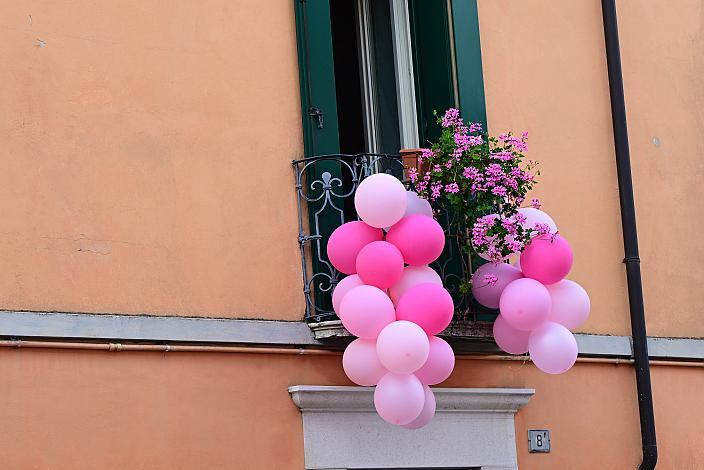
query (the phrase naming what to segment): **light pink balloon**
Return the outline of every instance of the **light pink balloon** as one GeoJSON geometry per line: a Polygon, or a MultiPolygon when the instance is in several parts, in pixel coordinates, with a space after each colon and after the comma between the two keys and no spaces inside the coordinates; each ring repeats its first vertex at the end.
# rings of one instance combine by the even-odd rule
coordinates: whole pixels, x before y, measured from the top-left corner
{"type": "Polygon", "coordinates": [[[500,310],[501,314],[504,318],[513,328],[524,331],[529,331],[536,328],[546,321],[551,307],[550,295],[544,285],[534,279],[524,278],[520,278],[510,283],[504,290],[500,299],[500,310]]]}
{"type": "Polygon", "coordinates": [[[436,284],[442,287],[442,280],[436,271],[428,266],[406,266],[399,281],[390,288],[390,296],[395,305],[402,295],[410,288],[418,284],[429,283],[436,284]]]}
{"type": "Polygon", "coordinates": [[[404,217],[407,207],[407,199],[406,190],[401,181],[391,175],[384,173],[378,173],[365,178],[359,185],[355,193],[354,204],[360,218],[370,226],[380,228],[392,226],[404,217]]]}
{"type": "Polygon", "coordinates": [[[339,315],[343,325],[350,333],[361,338],[375,339],[384,327],[396,319],[393,304],[385,292],[373,286],[363,285],[351,289],[344,297],[341,302],[339,315]]]}
{"type": "Polygon", "coordinates": [[[404,266],[404,259],[397,247],[386,241],[376,241],[368,244],[359,252],[356,263],[357,273],[362,281],[367,284],[372,285],[381,289],[386,289],[394,285],[402,277],[404,266]]]}
{"type": "Polygon", "coordinates": [[[418,418],[423,409],[425,402],[425,393],[422,383],[412,374],[396,374],[389,372],[379,380],[374,393],[374,405],[381,418],[393,425],[405,425],[418,418]]]}
{"type": "Polygon", "coordinates": [[[429,352],[429,340],[422,328],[412,322],[402,320],[389,323],[379,334],[376,344],[377,355],[382,365],[391,372],[399,374],[409,374],[418,370],[426,362],[429,352]]]}
{"type": "Polygon", "coordinates": [[[547,224],[550,228],[550,233],[556,233],[558,230],[557,226],[553,219],[545,212],[531,207],[517,209],[522,214],[526,217],[526,221],[521,225],[526,229],[535,229],[535,225],[539,223],[542,224],[547,224]]]}
{"type": "Polygon", "coordinates": [[[364,282],[360,279],[358,275],[354,274],[346,277],[339,281],[332,293],[332,302],[334,311],[339,314],[340,310],[340,305],[342,300],[349,290],[353,288],[364,284],[364,282]]]}
{"type": "Polygon", "coordinates": [[[375,386],[384,374],[388,372],[379,361],[376,351],[376,344],[375,340],[358,338],[351,342],[345,350],[342,358],[343,368],[347,376],[350,380],[358,385],[365,386],[375,386]]]}
{"type": "Polygon", "coordinates": [[[423,408],[419,416],[408,424],[402,425],[403,428],[412,430],[421,428],[428,424],[431,421],[435,414],[436,408],[436,402],[434,394],[429,386],[423,385],[425,396],[425,400],[423,408]]]}
{"type": "Polygon", "coordinates": [[[453,371],[455,364],[455,356],[452,347],[444,340],[433,335],[429,339],[429,352],[427,360],[422,367],[414,373],[424,385],[435,385],[440,383],[447,379],[453,371]]]}
{"type": "Polygon", "coordinates": [[[567,279],[565,279],[557,283],[546,286],[551,297],[552,306],[547,320],[561,324],[569,329],[574,329],[579,327],[587,320],[590,310],[590,300],[586,291],[577,283],[567,279]]]}
{"type": "Polygon", "coordinates": [[[531,333],[529,341],[529,350],[531,359],[536,366],[544,372],[551,374],[560,374],[565,372],[571,368],[576,361],[578,354],[578,348],[576,340],[573,334],[566,327],[554,322],[547,322],[531,333]]]}
{"type": "Polygon", "coordinates": [[[452,298],[448,292],[441,286],[430,283],[423,283],[415,286],[407,290],[405,294],[400,298],[397,304],[396,316],[398,320],[407,320],[418,324],[430,336],[438,334],[448,326],[452,319],[454,311],[454,306],[452,298]]]}
{"type": "Polygon", "coordinates": [[[407,208],[405,216],[416,214],[427,216],[433,218],[433,212],[432,208],[430,204],[426,199],[419,197],[416,192],[411,191],[407,191],[407,208]]]}
{"type": "Polygon", "coordinates": [[[523,274],[520,270],[509,264],[505,263],[494,264],[490,262],[479,267],[472,276],[472,294],[479,303],[488,308],[498,308],[501,294],[506,286],[514,280],[522,278],[523,274]],[[485,276],[496,276],[497,282],[492,285],[485,280],[485,276]]]}
{"type": "Polygon", "coordinates": [[[505,319],[501,314],[496,319],[493,325],[493,335],[496,343],[500,349],[510,354],[525,354],[528,350],[528,344],[530,335],[530,331],[523,331],[513,328],[505,319]]]}
{"type": "Polygon", "coordinates": [[[361,249],[368,244],[374,241],[382,240],[383,236],[383,232],[379,229],[371,227],[363,222],[359,221],[352,221],[344,224],[336,229],[331,235],[328,241],[327,248],[328,259],[337,270],[345,274],[352,274],[356,273],[356,259],[361,249]]]}
{"type": "Polygon", "coordinates": [[[543,284],[547,285],[556,283],[565,278],[572,266],[573,260],[573,253],[569,244],[565,238],[559,235],[542,235],[532,239],[521,254],[521,268],[524,275],[526,277],[535,279],[543,284]]]}
{"type": "Polygon", "coordinates": [[[401,252],[406,263],[413,266],[426,265],[436,260],[442,252],[445,244],[445,237],[441,226],[432,218],[417,214],[413,214],[403,218],[395,225],[391,227],[386,237],[387,241],[395,245],[401,252]]]}

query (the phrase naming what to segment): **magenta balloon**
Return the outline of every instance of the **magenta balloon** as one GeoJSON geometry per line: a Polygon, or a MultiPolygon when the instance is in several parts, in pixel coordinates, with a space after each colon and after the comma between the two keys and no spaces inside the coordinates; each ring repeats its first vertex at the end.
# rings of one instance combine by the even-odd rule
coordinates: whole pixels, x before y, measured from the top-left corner
{"type": "Polygon", "coordinates": [[[365,178],[359,185],[355,193],[354,204],[360,218],[370,226],[380,228],[391,226],[399,221],[404,216],[407,206],[407,199],[406,190],[401,181],[391,175],[384,173],[378,173],[365,178]]]}
{"type": "Polygon", "coordinates": [[[528,344],[530,335],[530,331],[523,331],[513,328],[505,319],[501,314],[496,319],[493,326],[493,333],[496,344],[498,345],[500,349],[510,354],[524,354],[528,352],[528,344]]]}
{"type": "Polygon", "coordinates": [[[442,287],[442,280],[435,270],[427,266],[406,266],[399,281],[390,288],[390,296],[395,305],[403,294],[410,288],[418,284],[429,283],[436,284],[442,287]]]}
{"type": "Polygon", "coordinates": [[[416,419],[422,411],[425,403],[425,393],[422,383],[412,374],[395,374],[390,372],[385,375],[379,380],[374,393],[374,405],[379,415],[386,421],[392,424],[399,425],[404,425],[409,423],[416,419]]]}
{"type": "Polygon", "coordinates": [[[560,374],[565,372],[571,368],[576,361],[578,354],[578,348],[576,340],[573,334],[566,327],[554,322],[547,322],[531,333],[529,341],[529,350],[531,359],[536,366],[544,372],[551,374],[560,374]]]}
{"type": "Polygon", "coordinates": [[[332,296],[332,302],[334,311],[339,314],[340,310],[340,305],[343,298],[352,288],[365,284],[358,275],[354,274],[346,277],[341,280],[337,285],[333,291],[332,296]]]}
{"type": "Polygon", "coordinates": [[[402,425],[403,428],[412,430],[421,428],[428,424],[431,421],[435,414],[436,408],[436,402],[434,394],[429,386],[423,385],[425,396],[424,406],[419,416],[408,424],[402,425]]]}
{"type": "Polygon", "coordinates": [[[391,227],[386,237],[387,241],[395,245],[401,252],[406,263],[413,266],[426,265],[436,260],[442,252],[445,244],[445,237],[441,226],[432,218],[417,214],[406,216],[395,225],[391,227]]]}
{"type": "Polygon", "coordinates": [[[567,279],[565,279],[557,283],[546,286],[551,297],[552,306],[547,320],[561,324],[569,329],[574,329],[579,327],[587,320],[590,310],[590,300],[586,291],[577,283],[567,279]]]}
{"type": "Polygon", "coordinates": [[[336,229],[331,235],[328,241],[327,248],[327,254],[330,261],[337,270],[345,274],[352,274],[356,273],[356,259],[361,249],[368,244],[372,242],[382,240],[383,236],[383,232],[379,229],[371,227],[363,222],[359,221],[352,221],[344,224],[336,229]]]}
{"type": "Polygon", "coordinates": [[[368,244],[359,252],[356,263],[357,273],[362,281],[367,284],[372,285],[381,289],[386,289],[394,285],[402,277],[404,266],[404,259],[400,252],[395,246],[388,242],[384,241],[376,241],[368,244]]]}
{"type": "Polygon", "coordinates": [[[347,376],[350,380],[358,385],[365,386],[375,386],[384,374],[388,372],[379,361],[376,351],[376,344],[375,340],[358,338],[350,343],[345,350],[342,358],[343,368],[347,376]]]}
{"type": "Polygon", "coordinates": [[[453,371],[455,364],[455,356],[452,347],[444,340],[432,335],[429,339],[429,352],[428,357],[424,365],[414,373],[423,384],[428,385],[435,385],[440,383],[447,379],[453,371]]]}
{"type": "Polygon", "coordinates": [[[510,283],[504,290],[501,296],[499,305],[501,314],[504,318],[513,328],[524,331],[529,331],[536,328],[546,321],[551,307],[551,302],[549,293],[545,287],[539,282],[533,279],[525,278],[521,278],[510,283]]]}
{"type": "Polygon", "coordinates": [[[539,223],[542,224],[547,224],[550,228],[550,233],[556,233],[558,230],[557,226],[553,219],[545,212],[531,207],[517,209],[522,214],[526,217],[526,221],[521,225],[526,229],[535,229],[535,225],[539,223]]]}
{"type": "Polygon", "coordinates": [[[407,191],[407,208],[405,216],[416,214],[422,215],[433,218],[433,212],[432,208],[430,204],[426,199],[419,197],[416,192],[411,191],[407,191]]]}
{"type": "Polygon", "coordinates": [[[343,325],[350,333],[361,338],[375,339],[384,327],[395,320],[395,314],[393,304],[385,292],[373,286],[363,285],[352,288],[341,301],[339,315],[343,325]]]}
{"type": "Polygon", "coordinates": [[[429,340],[422,328],[412,322],[402,320],[389,323],[379,334],[376,344],[376,351],[380,362],[388,371],[400,374],[410,374],[421,368],[428,358],[429,350],[429,340]]]}
{"type": "Polygon", "coordinates": [[[494,264],[490,262],[479,267],[472,276],[472,294],[479,303],[489,308],[498,308],[501,294],[506,286],[513,281],[523,277],[522,272],[517,268],[509,264],[505,263],[494,264]],[[495,276],[498,280],[493,286],[485,280],[485,276],[495,276]]]}
{"type": "Polygon", "coordinates": [[[438,334],[448,326],[452,319],[454,311],[454,306],[452,298],[448,292],[441,286],[430,283],[423,283],[415,286],[407,290],[397,303],[396,316],[398,320],[407,320],[418,324],[430,336],[438,334]]]}
{"type": "Polygon", "coordinates": [[[524,275],[526,277],[535,279],[543,284],[548,285],[556,283],[563,279],[569,272],[572,266],[573,260],[573,253],[569,244],[565,238],[559,235],[542,235],[532,239],[521,254],[521,268],[524,275]]]}

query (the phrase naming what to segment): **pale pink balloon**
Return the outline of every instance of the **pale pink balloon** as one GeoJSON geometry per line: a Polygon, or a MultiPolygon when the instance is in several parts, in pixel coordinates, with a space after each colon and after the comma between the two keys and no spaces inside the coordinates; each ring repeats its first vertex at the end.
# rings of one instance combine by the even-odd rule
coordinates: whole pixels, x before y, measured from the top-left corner
{"type": "Polygon", "coordinates": [[[410,288],[416,285],[426,283],[436,284],[442,287],[442,280],[436,271],[428,266],[406,266],[399,281],[390,288],[390,296],[395,305],[402,295],[410,288]]]}
{"type": "Polygon", "coordinates": [[[350,333],[361,338],[375,339],[384,327],[396,319],[393,304],[385,292],[373,286],[362,285],[353,288],[345,295],[341,302],[339,315],[343,325],[350,333]]]}
{"type": "Polygon", "coordinates": [[[416,214],[427,216],[433,218],[433,212],[432,208],[430,204],[426,199],[419,197],[416,192],[411,191],[407,191],[407,208],[405,216],[416,214]]]}
{"type": "Polygon", "coordinates": [[[531,359],[536,366],[544,372],[551,374],[560,374],[565,372],[571,368],[576,361],[578,354],[578,348],[576,340],[573,334],[564,326],[554,322],[547,322],[531,333],[529,341],[529,350],[531,359]]]}
{"type": "Polygon", "coordinates": [[[354,274],[346,277],[339,281],[332,293],[332,302],[334,311],[339,314],[340,310],[340,305],[342,300],[349,290],[353,288],[364,284],[364,282],[360,279],[358,275],[354,274]]]}
{"type": "Polygon", "coordinates": [[[505,319],[501,314],[496,319],[493,325],[493,335],[496,343],[500,349],[510,354],[525,354],[528,350],[528,344],[530,335],[530,331],[523,331],[513,328],[505,319]]]}
{"type": "Polygon", "coordinates": [[[384,374],[388,372],[379,361],[376,351],[376,344],[375,340],[358,338],[351,342],[345,350],[342,358],[343,368],[347,376],[350,380],[358,385],[365,386],[375,386],[384,374]]]}
{"type": "Polygon", "coordinates": [[[551,307],[551,302],[549,293],[543,284],[533,279],[527,278],[521,278],[510,283],[504,290],[500,299],[500,311],[505,320],[514,328],[519,330],[526,331],[532,330],[536,328],[546,321],[551,307]]]}
{"type": "Polygon", "coordinates": [[[407,199],[406,190],[401,181],[391,175],[384,173],[378,173],[365,178],[359,185],[355,193],[354,204],[360,219],[372,227],[382,228],[391,226],[398,222],[405,214],[407,207],[407,199]]]}
{"type": "Polygon", "coordinates": [[[565,278],[572,266],[573,260],[573,253],[569,244],[565,238],[559,235],[542,235],[532,239],[521,254],[521,268],[525,277],[535,279],[545,285],[554,284],[565,278]]]}
{"type": "Polygon", "coordinates": [[[430,283],[423,283],[415,286],[407,290],[397,303],[396,316],[398,320],[407,320],[418,324],[430,336],[438,334],[450,324],[454,311],[453,301],[448,291],[441,286],[430,283]]]}
{"type": "Polygon", "coordinates": [[[550,229],[550,233],[556,233],[558,230],[557,226],[553,219],[545,212],[531,207],[517,209],[522,214],[526,217],[526,221],[521,225],[526,229],[534,230],[537,224],[546,224],[550,229]]]}
{"type": "Polygon", "coordinates": [[[423,330],[415,323],[401,320],[390,323],[380,332],[376,342],[376,351],[380,362],[388,371],[400,374],[409,374],[415,372],[425,364],[429,353],[429,342],[428,337],[423,330]]]}
{"type": "Polygon", "coordinates": [[[399,250],[391,243],[384,241],[376,241],[368,244],[359,252],[356,263],[357,274],[365,284],[372,285],[381,289],[386,289],[392,286],[401,278],[404,268],[404,259],[399,250]]]}
{"type": "Polygon", "coordinates": [[[344,224],[336,229],[331,235],[327,244],[327,252],[328,258],[334,267],[339,271],[345,274],[352,274],[356,273],[356,259],[361,249],[368,244],[374,241],[378,241],[383,239],[383,233],[380,229],[371,227],[363,222],[359,221],[352,221],[344,224]]]}
{"type": "Polygon", "coordinates": [[[381,418],[393,425],[405,425],[418,418],[423,409],[425,402],[425,393],[422,383],[412,374],[396,374],[389,372],[379,380],[374,393],[374,405],[381,418]]]}
{"type": "Polygon", "coordinates": [[[434,394],[429,386],[423,385],[425,396],[425,400],[423,408],[419,416],[408,424],[402,425],[403,428],[412,430],[421,428],[428,424],[431,421],[435,414],[436,408],[436,402],[434,394]]]}
{"type": "Polygon", "coordinates": [[[484,306],[490,308],[498,308],[501,294],[506,286],[514,280],[522,278],[523,274],[518,268],[506,263],[495,264],[490,262],[479,267],[472,276],[472,294],[477,301],[484,306]],[[492,276],[496,278],[496,282],[492,285],[484,276],[492,276]]]}
{"type": "Polygon", "coordinates": [[[429,339],[429,352],[428,357],[423,366],[414,373],[424,385],[435,385],[440,383],[447,379],[453,371],[455,364],[455,356],[452,347],[444,340],[432,335],[429,339]]]}
{"type": "Polygon", "coordinates": [[[436,260],[442,252],[445,244],[445,237],[441,226],[432,218],[418,214],[414,214],[403,218],[395,225],[391,227],[386,237],[387,241],[395,245],[401,252],[406,263],[413,266],[426,265],[436,260]]]}
{"type": "Polygon", "coordinates": [[[561,324],[569,329],[574,329],[579,327],[587,320],[590,310],[590,300],[586,291],[577,283],[567,279],[565,279],[557,283],[546,286],[551,297],[552,306],[547,320],[561,324]]]}

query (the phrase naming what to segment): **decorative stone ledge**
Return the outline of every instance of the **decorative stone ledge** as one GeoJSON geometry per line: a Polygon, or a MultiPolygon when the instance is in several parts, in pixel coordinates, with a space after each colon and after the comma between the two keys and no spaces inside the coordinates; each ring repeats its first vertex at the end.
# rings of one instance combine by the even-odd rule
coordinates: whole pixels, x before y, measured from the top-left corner
{"type": "Polygon", "coordinates": [[[288,388],[293,401],[300,410],[303,416],[306,469],[386,468],[423,467],[450,467],[492,469],[517,469],[514,416],[519,409],[526,405],[535,392],[531,389],[479,388],[434,388],[437,402],[436,416],[430,424],[419,430],[411,431],[385,423],[375,412],[373,404],[373,389],[364,387],[299,385],[288,388]]]}

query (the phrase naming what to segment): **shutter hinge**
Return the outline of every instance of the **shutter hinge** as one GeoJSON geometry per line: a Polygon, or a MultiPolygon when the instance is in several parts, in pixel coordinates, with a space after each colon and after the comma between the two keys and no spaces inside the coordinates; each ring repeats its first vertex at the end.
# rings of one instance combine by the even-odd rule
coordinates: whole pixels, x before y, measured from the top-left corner
{"type": "Polygon", "coordinates": [[[317,120],[317,128],[319,129],[323,129],[323,113],[319,108],[315,107],[309,107],[308,112],[309,116],[317,120]]]}

